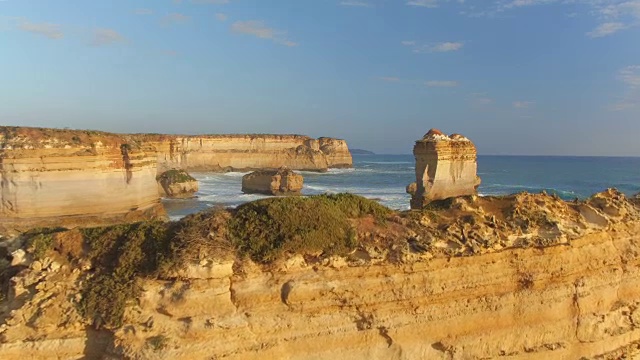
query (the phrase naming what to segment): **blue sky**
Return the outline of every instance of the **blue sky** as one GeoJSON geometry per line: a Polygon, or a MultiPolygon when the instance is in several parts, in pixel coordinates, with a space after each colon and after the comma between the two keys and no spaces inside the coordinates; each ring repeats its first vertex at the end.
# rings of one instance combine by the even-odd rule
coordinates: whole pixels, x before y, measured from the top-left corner
{"type": "Polygon", "coordinates": [[[459,132],[473,139],[481,154],[599,155],[640,155],[640,0],[271,0],[91,0],[0,0],[0,124],[9,125],[85,128],[119,132],[214,133],[295,133],[346,138],[351,146],[383,153],[410,153],[414,141],[433,126],[447,133],[459,132]]]}

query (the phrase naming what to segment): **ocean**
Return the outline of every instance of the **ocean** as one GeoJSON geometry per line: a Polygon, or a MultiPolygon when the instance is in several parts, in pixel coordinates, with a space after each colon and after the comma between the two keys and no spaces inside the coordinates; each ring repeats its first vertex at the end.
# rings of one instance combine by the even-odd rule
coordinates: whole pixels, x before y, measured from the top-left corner
{"type": "MultiPolygon", "coordinates": [[[[482,180],[479,190],[480,195],[502,195],[524,191],[536,193],[543,191],[554,193],[567,200],[586,197],[612,186],[629,195],[640,193],[640,157],[573,157],[539,156],[478,156],[478,174],[482,180]]],[[[413,155],[353,155],[354,167],[350,169],[332,169],[325,173],[300,172],[304,177],[303,195],[348,192],[377,200],[390,208],[404,210],[409,208],[410,195],[405,193],[405,187],[415,179],[413,155]]],[[[168,199],[163,201],[168,213],[172,220],[215,206],[234,207],[246,202],[267,197],[260,195],[248,195],[241,192],[242,177],[245,173],[233,172],[229,173],[191,173],[199,181],[200,191],[196,194],[198,198],[180,200],[168,199]]]]}

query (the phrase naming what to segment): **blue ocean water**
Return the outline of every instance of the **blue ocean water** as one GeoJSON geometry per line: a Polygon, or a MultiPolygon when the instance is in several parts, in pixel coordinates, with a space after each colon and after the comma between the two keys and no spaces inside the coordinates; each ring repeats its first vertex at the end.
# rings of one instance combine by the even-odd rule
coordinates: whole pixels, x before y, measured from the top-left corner
{"type": "MultiPolygon", "coordinates": [[[[483,179],[478,192],[482,195],[497,195],[508,194],[522,191],[555,193],[565,199],[584,198],[610,187],[614,187],[629,195],[640,192],[640,157],[554,157],[532,156],[478,156],[478,175],[483,179]]],[[[354,167],[350,169],[333,169],[326,173],[300,172],[304,177],[303,194],[308,195],[327,193],[349,192],[378,200],[383,204],[395,209],[408,209],[410,196],[405,193],[405,186],[415,180],[413,155],[354,155],[354,167]]],[[[236,206],[242,203],[266,197],[259,195],[246,195],[241,192],[241,180],[244,173],[235,173],[195,173],[191,174],[200,181],[200,190],[195,199],[177,200],[165,200],[165,206],[171,218],[175,219],[214,206],[236,206]]]]}

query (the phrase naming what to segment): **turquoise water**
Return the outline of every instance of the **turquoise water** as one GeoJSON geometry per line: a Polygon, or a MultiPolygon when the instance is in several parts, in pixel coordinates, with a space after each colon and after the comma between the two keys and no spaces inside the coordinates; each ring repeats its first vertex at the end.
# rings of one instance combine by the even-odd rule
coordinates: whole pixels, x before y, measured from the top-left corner
{"type": "MultiPolygon", "coordinates": [[[[604,157],[551,157],[529,156],[478,156],[478,174],[483,180],[478,192],[483,195],[495,195],[508,194],[522,191],[535,192],[545,191],[556,194],[565,199],[583,198],[610,187],[615,187],[629,195],[640,192],[640,158],[604,157]]],[[[326,193],[349,192],[377,200],[387,206],[397,209],[409,209],[409,196],[405,191],[406,185],[415,180],[413,155],[354,155],[354,169],[333,169],[326,173],[302,172],[305,184],[303,194],[309,195],[326,193]]],[[[244,173],[196,173],[192,175],[200,181],[200,191],[197,199],[179,200],[166,200],[165,205],[170,216],[174,219],[214,206],[234,206],[264,197],[259,195],[246,195],[241,192],[241,179],[244,173]]]]}

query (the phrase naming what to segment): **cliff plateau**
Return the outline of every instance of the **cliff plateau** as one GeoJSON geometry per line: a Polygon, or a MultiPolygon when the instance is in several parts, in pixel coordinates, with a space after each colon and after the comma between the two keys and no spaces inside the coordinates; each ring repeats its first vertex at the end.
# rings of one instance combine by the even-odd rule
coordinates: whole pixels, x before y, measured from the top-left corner
{"type": "MultiPolygon", "coordinates": [[[[489,359],[627,359],[640,354],[640,203],[610,189],[585,201],[567,202],[546,194],[519,194],[502,197],[464,197],[433,202],[420,211],[392,212],[362,198],[346,195],[269,199],[247,204],[232,212],[222,210],[194,215],[169,226],[177,235],[166,236],[154,225],[98,230],[56,232],[49,247],[38,247],[40,237],[5,244],[16,262],[4,272],[15,274],[0,305],[0,355],[3,359],[94,358],[117,359],[281,359],[489,359]],[[97,234],[105,238],[117,233],[116,247],[121,251],[116,269],[136,269],[136,291],[126,303],[118,324],[112,325],[82,314],[103,272],[112,270],[94,254],[103,247],[97,234]],[[181,249],[185,260],[170,271],[151,272],[149,260],[169,257],[181,249]],[[353,230],[332,229],[316,215],[349,219],[342,224],[353,230]],[[147,258],[135,251],[139,245],[166,247],[169,252],[158,252],[147,258]],[[279,251],[259,247],[261,236],[272,236],[279,251]],[[133,259],[143,267],[123,266],[133,259]],[[272,230],[290,228],[291,234],[272,230]],[[141,237],[154,233],[148,242],[141,237]]],[[[118,307],[116,299],[108,299],[109,310],[118,307]]]]}

